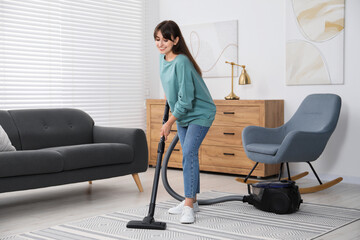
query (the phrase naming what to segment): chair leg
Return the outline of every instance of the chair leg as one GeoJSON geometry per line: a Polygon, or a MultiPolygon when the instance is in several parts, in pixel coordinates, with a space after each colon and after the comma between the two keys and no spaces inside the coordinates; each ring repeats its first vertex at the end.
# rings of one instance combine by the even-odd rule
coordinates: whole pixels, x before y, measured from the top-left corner
{"type": "Polygon", "coordinates": [[[307,161],[307,162],[312,170],[318,181],[321,186],[322,184],[322,183],[320,179],[315,170],[309,161],[307,161]]]}
{"type": "MultiPolygon", "coordinates": [[[[304,177],[308,175],[310,173],[306,171],[307,172],[303,172],[299,174],[292,176],[291,175],[291,180],[294,181],[295,181],[304,177]]],[[[288,177],[287,178],[283,178],[280,180],[290,180],[288,177]]]]}
{"type": "Polygon", "coordinates": [[[280,167],[278,179],[280,181],[282,176],[283,164],[282,162],[280,165],[280,167]]]}
{"type": "Polygon", "coordinates": [[[288,175],[288,180],[292,181],[291,180],[291,176],[290,171],[289,164],[287,161],[286,163],[288,175]]]}
{"type": "Polygon", "coordinates": [[[299,190],[301,194],[318,192],[319,191],[326,189],[335,185],[338,183],[339,183],[344,179],[341,177],[339,177],[333,180],[327,182],[323,184],[320,179],[318,175],[313,167],[309,161],[307,161],[307,162],[312,170],[317,179],[319,183],[319,185],[311,187],[301,188],[299,188],[299,190]]]}
{"type": "Polygon", "coordinates": [[[311,187],[303,188],[299,188],[299,190],[301,194],[312,193],[320,191],[326,189],[335,185],[338,183],[339,183],[344,179],[341,177],[339,177],[331,181],[327,182],[323,184],[318,185],[311,187]]]}
{"type": "MultiPolygon", "coordinates": [[[[311,162],[307,162],[310,166],[320,184],[315,186],[303,188],[299,188],[299,190],[301,194],[318,192],[319,191],[326,189],[342,181],[344,179],[341,177],[337,178],[331,181],[327,182],[323,184],[320,179],[316,172],[310,163],[311,162]]],[[[251,171],[247,176],[245,179],[240,178],[236,178],[236,181],[243,182],[241,183],[246,183],[251,174],[257,166],[258,162],[257,162],[251,171]]],[[[299,179],[309,174],[307,173],[309,172],[304,172],[299,174],[292,177],[294,181],[299,179]]],[[[282,171],[283,167],[283,163],[281,163],[280,166],[279,179],[281,179],[282,171]]],[[[282,179],[285,180],[290,179],[290,172],[288,164],[287,163],[288,173],[289,177],[282,179]]],[[[249,180],[250,183],[256,183],[260,181],[254,180],[249,180]]]]}
{"type": "Polygon", "coordinates": [[[253,171],[254,171],[257,166],[259,162],[256,162],[256,163],[250,172],[246,177],[244,180],[244,183],[246,183],[246,182],[251,175],[253,171]]]}

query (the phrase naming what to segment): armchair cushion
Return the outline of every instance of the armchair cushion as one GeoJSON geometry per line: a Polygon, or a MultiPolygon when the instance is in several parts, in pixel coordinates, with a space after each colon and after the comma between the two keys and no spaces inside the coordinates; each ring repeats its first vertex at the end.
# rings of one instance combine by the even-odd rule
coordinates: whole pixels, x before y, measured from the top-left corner
{"type": "Polygon", "coordinates": [[[85,144],[79,145],[48,148],[48,150],[56,151],[62,156],[64,163],[64,170],[70,170],[101,166],[108,165],[116,164],[127,163],[131,162],[133,158],[133,150],[130,146],[126,144],[116,143],[98,143],[94,144],[85,144]]]}
{"type": "Polygon", "coordinates": [[[252,144],[246,145],[246,147],[247,151],[252,152],[263,154],[270,155],[274,156],[277,152],[280,146],[280,144],[261,144],[254,143],[252,144]]]}

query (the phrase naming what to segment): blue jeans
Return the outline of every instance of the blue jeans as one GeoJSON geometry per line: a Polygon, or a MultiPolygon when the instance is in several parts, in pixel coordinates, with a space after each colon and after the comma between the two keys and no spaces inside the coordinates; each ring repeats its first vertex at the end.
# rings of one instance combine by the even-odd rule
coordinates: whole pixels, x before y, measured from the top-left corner
{"type": "Polygon", "coordinates": [[[210,128],[194,124],[190,124],[186,127],[182,127],[177,124],[178,134],[182,148],[183,156],[183,160],[182,162],[183,168],[184,188],[185,198],[195,198],[196,194],[200,192],[199,164],[199,160],[198,156],[199,148],[209,129],[210,128]]]}

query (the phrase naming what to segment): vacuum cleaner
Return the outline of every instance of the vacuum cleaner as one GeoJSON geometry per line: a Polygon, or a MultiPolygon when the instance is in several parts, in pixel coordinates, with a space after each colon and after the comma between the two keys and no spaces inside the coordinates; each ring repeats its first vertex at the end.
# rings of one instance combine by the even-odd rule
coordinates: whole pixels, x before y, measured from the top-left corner
{"type": "MultiPolygon", "coordinates": [[[[272,212],[278,214],[289,214],[297,211],[299,208],[302,201],[298,187],[294,181],[284,180],[279,181],[272,181],[260,182],[252,184],[248,184],[248,195],[232,195],[210,199],[201,199],[197,200],[199,205],[208,205],[230,201],[239,201],[246,202],[263,211],[272,212]]],[[[166,230],[166,223],[162,222],[156,222],[154,219],[154,212],[160,172],[161,170],[162,181],[166,190],[171,196],[182,202],[185,198],[173,190],[169,184],[167,176],[167,167],[171,154],[179,139],[177,134],[176,134],[169,146],[169,147],[164,157],[163,165],[161,163],[165,145],[165,138],[161,137],[158,149],[157,163],[155,170],[154,181],[148,215],[141,221],[129,221],[126,228],[151,229],[166,230]]],[[[163,120],[163,124],[167,122],[169,114],[169,104],[166,102],[163,120]]]]}
{"type": "MultiPolygon", "coordinates": [[[[142,221],[136,221],[136,220],[128,222],[126,228],[148,229],[165,230],[166,228],[166,223],[164,222],[159,222],[155,221],[154,216],[156,203],[156,199],[158,187],[160,173],[162,158],[164,152],[165,144],[165,138],[166,137],[162,136],[158,145],[157,156],[157,160],[154,177],[151,197],[148,214],[142,221]]],[[[167,100],[166,102],[163,119],[163,124],[164,124],[168,121],[169,113],[169,106],[167,100]]]]}

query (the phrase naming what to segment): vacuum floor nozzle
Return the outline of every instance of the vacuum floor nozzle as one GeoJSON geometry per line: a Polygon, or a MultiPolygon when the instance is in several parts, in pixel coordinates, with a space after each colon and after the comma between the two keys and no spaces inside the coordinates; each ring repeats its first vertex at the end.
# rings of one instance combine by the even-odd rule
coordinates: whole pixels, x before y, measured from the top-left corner
{"type": "Polygon", "coordinates": [[[129,221],[126,226],[127,228],[146,229],[161,230],[165,230],[166,228],[166,223],[164,222],[158,222],[154,220],[154,218],[148,216],[143,219],[143,221],[129,221]]]}

